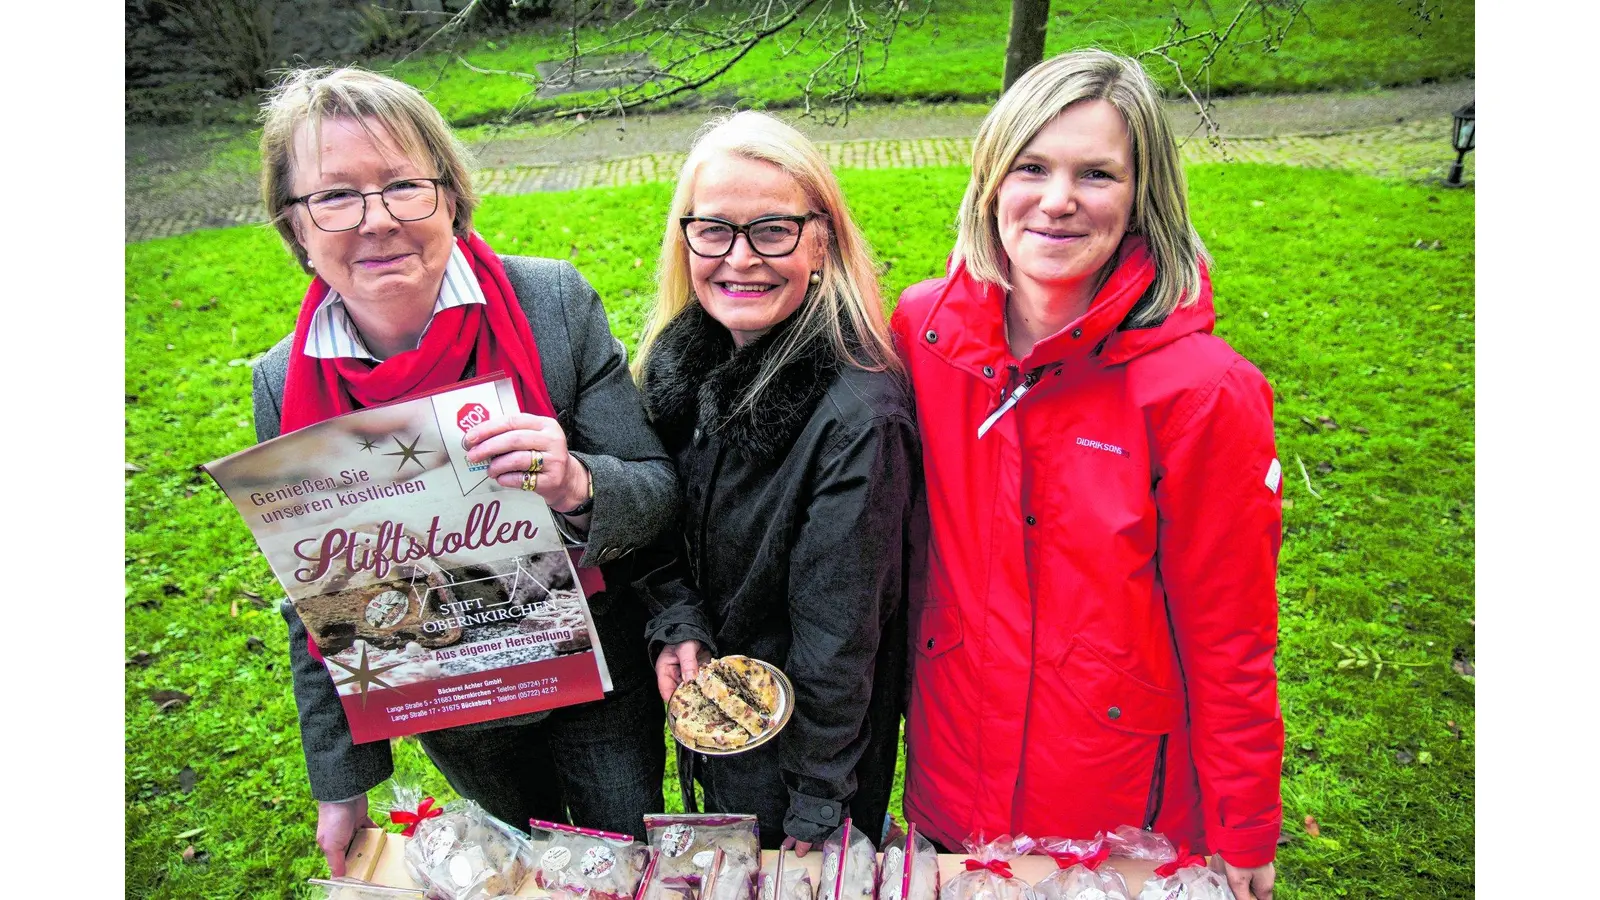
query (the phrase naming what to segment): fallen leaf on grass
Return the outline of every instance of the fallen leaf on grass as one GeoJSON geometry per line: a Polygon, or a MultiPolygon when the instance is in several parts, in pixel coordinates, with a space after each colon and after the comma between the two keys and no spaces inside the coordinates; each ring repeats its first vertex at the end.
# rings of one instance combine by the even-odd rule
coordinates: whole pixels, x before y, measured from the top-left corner
{"type": "Polygon", "coordinates": [[[149,699],[158,704],[158,709],[164,712],[182,705],[191,700],[191,696],[181,691],[173,690],[158,689],[149,692],[149,699]]]}
{"type": "Polygon", "coordinates": [[[125,463],[125,473],[137,473],[145,471],[142,467],[132,463],[125,463]]]}
{"type": "Polygon", "coordinates": [[[1363,427],[1359,426],[1351,426],[1352,430],[1361,435],[1365,436],[1370,434],[1369,430],[1363,427]]]}
{"type": "Polygon", "coordinates": [[[193,792],[197,779],[197,775],[191,766],[186,765],[179,772],[178,777],[179,789],[186,794],[193,792]]]}
{"type": "Polygon", "coordinates": [[[1330,462],[1322,461],[1315,467],[1315,471],[1320,475],[1326,475],[1331,473],[1334,471],[1334,467],[1330,462]]]}
{"type": "Polygon", "coordinates": [[[184,832],[175,836],[175,840],[189,840],[201,834],[205,831],[205,827],[199,827],[184,832]]]}
{"type": "Polygon", "coordinates": [[[153,659],[152,654],[144,651],[139,651],[125,661],[125,667],[133,666],[144,667],[148,667],[153,659]]]}
{"type": "Polygon", "coordinates": [[[231,617],[237,618],[239,614],[238,607],[238,599],[233,599],[230,604],[230,613],[231,617]]]}
{"type": "Polygon", "coordinates": [[[182,859],[186,863],[192,863],[196,860],[197,852],[195,846],[191,844],[185,847],[181,854],[182,859]]]}
{"type": "Polygon", "coordinates": [[[1464,659],[1457,659],[1452,662],[1452,669],[1459,675],[1467,677],[1471,677],[1475,675],[1475,669],[1471,662],[1464,659]]]}
{"type": "Polygon", "coordinates": [[[1313,815],[1307,814],[1304,818],[1304,828],[1307,834],[1312,837],[1320,837],[1320,827],[1313,815]]]}
{"type": "Polygon", "coordinates": [[[1396,762],[1402,765],[1408,765],[1415,761],[1415,755],[1404,749],[1400,749],[1395,752],[1395,758],[1396,762]]]}
{"type": "Polygon", "coordinates": [[[249,636],[246,641],[246,647],[250,652],[259,653],[264,649],[264,642],[259,638],[255,636],[249,636]]]}
{"type": "Polygon", "coordinates": [[[1319,429],[1317,425],[1309,417],[1301,415],[1298,420],[1307,428],[1310,433],[1318,433],[1319,429]]]}
{"type": "Polygon", "coordinates": [[[1324,428],[1328,430],[1338,430],[1340,426],[1332,417],[1326,416],[1317,416],[1317,422],[1324,428]]]}

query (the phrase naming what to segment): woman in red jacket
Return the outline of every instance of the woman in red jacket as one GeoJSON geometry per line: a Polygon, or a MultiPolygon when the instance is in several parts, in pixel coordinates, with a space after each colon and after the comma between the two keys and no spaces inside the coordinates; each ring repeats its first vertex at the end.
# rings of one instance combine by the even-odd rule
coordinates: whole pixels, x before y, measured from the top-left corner
{"type": "Polygon", "coordinates": [[[892,321],[913,381],[925,458],[931,531],[927,591],[913,611],[913,677],[907,724],[906,817],[946,847],[977,831],[1082,836],[1128,824],[1156,830],[1198,851],[1220,854],[1236,897],[1270,899],[1281,816],[1279,787],[1283,730],[1276,694],[1276,560],[1281,541],[1281,468],[1275,456],[1270,388],[1260,372],[1215,335],[1206,252],[1189,218],[1178,152],[1148,77],[1135,61],[1095,50],[1061,55],[1032,69],[1005,94],[980,127],[948,276],[914,285],[903,294],[892,321]]]}

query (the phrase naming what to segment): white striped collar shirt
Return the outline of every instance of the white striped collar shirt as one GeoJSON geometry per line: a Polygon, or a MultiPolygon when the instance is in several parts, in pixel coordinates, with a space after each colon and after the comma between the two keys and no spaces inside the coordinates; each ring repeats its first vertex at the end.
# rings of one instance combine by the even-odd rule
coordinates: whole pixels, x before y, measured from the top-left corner
{"type": "MultiPolygon", "coordinates": [[[[307,335],[305,354],[310,357],[326,359],[343,358],[359,358],[378,362],[377,357],[371,353],[360,336],[340,294],[331,289],[313,315],[307,335]]],[[[485,304],[486,300],[478,281],[460,247],[456,245],[452,249],[439,294],[427,325],[418,339],[419,344],[438,313],[446,309],[469,304],[485,304]]]]}

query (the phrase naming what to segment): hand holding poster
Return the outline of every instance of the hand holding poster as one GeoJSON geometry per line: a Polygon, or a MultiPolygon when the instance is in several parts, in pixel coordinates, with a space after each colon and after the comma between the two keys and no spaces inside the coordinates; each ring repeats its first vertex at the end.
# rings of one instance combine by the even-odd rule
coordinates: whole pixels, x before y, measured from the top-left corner
{"type": "Polygon", "coordinates": [[[611,683],[584,593],[548,506],[536,493],[502,487],[487,476],[487,462],[469,463],[461,439],[473,425],[518,410],[512,382],[503,378],[462,383],[446,390],[340,416],[257,445],[205,466],[244,518],[312,638],[312,652],[329,668],[357,743],[533,712],[598,699],[611,683]]]}

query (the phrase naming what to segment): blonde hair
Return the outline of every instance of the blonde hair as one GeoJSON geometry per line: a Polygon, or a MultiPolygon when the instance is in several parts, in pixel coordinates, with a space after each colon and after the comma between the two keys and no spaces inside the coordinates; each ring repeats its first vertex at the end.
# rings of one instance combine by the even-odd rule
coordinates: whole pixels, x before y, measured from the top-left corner
{"type": "Polygon", "coordinates": [[[1010,289],[1007,257],[998,233],[996,195],[1017,156],[1044,126],[1072,104],[1102,99],[1118,110],[1128,131],[1133,156],[1134,196],[1129,231],[1142,233],[1155,264],[1156,277],[1128,323],[1136,328],[1158,323],[1179,306],[1193,304],[1199,297],[1201,262],[1211,260],[1188,215],[1185,179],[1175,141],[1163,116],[1156,87],[1136,60],[1099,50],[1078,50],[1059,55],[1029,70],[1000,99],[981,124],[973,148],[970,180],[961,204],[954,255],[976,279],[1010,289]]]}
{"type": "Polygon", "coordinates": [[[769,115],[751,110],[713,120],[693,146],[680,172],[668,216],[658,263],[656,301],[631,370],[641,384],[652,346],[665,328],[683,311],[697,302],[690,276],[689,252],[678,218],[690,214],[698,173],[710,159],[725,154],[774,165],[797,182],[811,211],[822,215],[807,225],[808,239],[825,241],[819,284],[812,286],[780,343],[768,354],[756,379],[734,410],[746,409],[758,403],[761,391],[784,366],[800,355],[811,341],[823,336],[839,362],[870,371],[901,371],[879,295],[876,267],[868,244],[851,217],[833,172],[812,143],[799,131],[769,115]]]}
{"type": "Polygon", "coordinates": [[[317,67],[290,71],[278,82],[262,105],[262,198],[271,221],[303,269],[310,271],[306,251],[299,243],[290,220],[295,137],[301,127],[308,124],[318,147],[322,123],[331,119],[352,118],[371,136],[375,125],[382,126],[411,160],[430,163],[438,170],[441,187],[452,195],[456,206],[452,226],[457,236],[466,237],[471,230],[472,214],[479,201],[470,181],[469,154],[438,112],[417,89],[395,79],[358,68],[317,67]]]}

